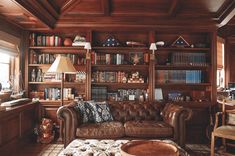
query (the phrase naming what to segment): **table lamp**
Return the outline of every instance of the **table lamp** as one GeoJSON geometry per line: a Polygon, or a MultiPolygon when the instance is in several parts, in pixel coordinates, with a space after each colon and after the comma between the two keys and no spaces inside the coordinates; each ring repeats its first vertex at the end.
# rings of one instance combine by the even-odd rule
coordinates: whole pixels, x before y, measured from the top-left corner
{"type": "Polygon", "coordinates": [[[64,56],[58,55],[56,59],[48,70],[47,72],[56,73],[60,73],[62,74],[61,81],[61,105],[62,107],[64,103],[63,102],[63,98],[64,100],[63,96],[64,82],[64,73],[73,73],[77,72],[70,60],[69,58],[64,56]]]}
{"type": "MultiPolygon", "coordinates": [[[[70,60],[69,58],[64,56],[58,55],[55,60],[51,66],[48,70],[47,72],[56,73],[60,73],[62,74],[61,81],[61,106],[63,106],[64,102],[63,104],[64,97],[63,99],[64,79],[64,73],[73,73],[77,72],[70,60]]],[[[61,141],[62,141],[63,138],[62,137],[63,129],[62,131],[62,127],[63,125],[61,120],[60,122],[60,136],[58,140],[61,141]]]]}

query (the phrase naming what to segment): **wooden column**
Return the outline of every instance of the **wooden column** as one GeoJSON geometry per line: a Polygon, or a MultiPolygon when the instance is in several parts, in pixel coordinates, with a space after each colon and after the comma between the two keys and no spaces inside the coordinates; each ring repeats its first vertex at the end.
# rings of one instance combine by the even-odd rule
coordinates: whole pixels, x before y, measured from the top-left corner
{"type": "MultiPolygon", "coordinates": [[[[154,100],[154,96],[155,84],[155,56],[156,55],[152,54],[152,51],[150,51],[150,55],[149,68],[149,83],[148,81],[149,85],[148,83],[149,95],[149,100],[152,101],[154,100]]],[[[155,31],[150,31],[149,34],[149,46],[150,44],[155,42],[155,31]]]]}

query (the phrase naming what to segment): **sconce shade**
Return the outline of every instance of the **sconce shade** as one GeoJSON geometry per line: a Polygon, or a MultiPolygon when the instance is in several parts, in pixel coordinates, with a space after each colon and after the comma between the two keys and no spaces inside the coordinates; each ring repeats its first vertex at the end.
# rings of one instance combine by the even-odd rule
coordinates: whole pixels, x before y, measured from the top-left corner
{"type": "Polygon", "coordinates": [[[91,46],[90,42],[86,42],[84,48],[84,49],[91,50],[91,46]]]}
{"type": "Polygon", "coordinates": [[[64,56],[58,55],[56,58],[56,59],[48,70],[47,72],[56,73],[73,73],[77,72],[69,58],[64,56]]]}
{"type": "Polygon", "coordinates": [[[157,50],[156,43],[151,43],[150,48],[148,49],[153,50],[157,50]]]}

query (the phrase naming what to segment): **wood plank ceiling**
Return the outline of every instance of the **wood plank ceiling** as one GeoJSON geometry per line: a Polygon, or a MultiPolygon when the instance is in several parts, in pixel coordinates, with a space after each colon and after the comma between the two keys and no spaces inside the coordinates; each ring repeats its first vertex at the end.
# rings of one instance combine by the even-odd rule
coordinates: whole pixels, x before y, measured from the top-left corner
{"type": "Polygon", "coordinates": [[[220,27],[228,23],[235,13],[235,0],[144,0],[146,1],[140,0],[0,0],[0,17],[9,21],[27,30],[45,30],[74,27],[75,28],[90,28],[115,27],[136,28],[134,27],[143,28],[155,28],[161,26],[178,26],[185,24],[204,26],[210,26],[212,25],[220,27]]]}

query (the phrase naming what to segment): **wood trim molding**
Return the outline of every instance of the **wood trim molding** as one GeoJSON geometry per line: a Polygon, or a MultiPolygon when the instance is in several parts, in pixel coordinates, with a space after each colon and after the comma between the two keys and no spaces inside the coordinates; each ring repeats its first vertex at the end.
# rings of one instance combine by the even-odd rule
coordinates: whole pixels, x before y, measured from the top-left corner
{"type": "Polygon", "coordinates": [[[80,0],[70,0],[64,4],[61,8],[60,13],[61,16],[65,14],[69,11],[71,10],[82,1],[80,0]]]}
{"type": "Polygon", "coordinates": [[[21,1],[23,0],[15,0],[18,5],[25,9],[25,10],[29,12],[35,16],[43,23],[50,28],[54,28],[55,24],[57,21],[57,19],[52,15],[55,13],[52,13],[45,8],[44,9],[43,5],[36,0],[35,1],[29,0],[21,1]]]}
{"type": "Polygon", "coordinates": [[[109,16],[110,14],[110,0],[101,0],[102,9],[104,13],[105,16],[109,16]]]}
{"type": "Polygon", "coordinates": [[[233,0],[226,0],[223,5],[219,8],[216,14],[216,17],[214,17],[218,19],[218,21],[219,25],[222,26],[226,25],[234,16],[235,14],[235,1],[233,0]]]}

